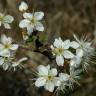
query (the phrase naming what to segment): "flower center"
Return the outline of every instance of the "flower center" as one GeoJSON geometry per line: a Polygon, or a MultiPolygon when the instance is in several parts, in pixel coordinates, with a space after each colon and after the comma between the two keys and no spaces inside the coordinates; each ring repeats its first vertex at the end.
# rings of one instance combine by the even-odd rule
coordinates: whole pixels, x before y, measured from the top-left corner
{"type": "Polygon", "coordinates": [[[62,48],[56,48],[53,50],[53,54],[54,53],[57,55],[63,55],[64,51],[64,49],[62,48]]]}
{"type": "Polygon", "coordinates": [[[37,20],[36,20],[34,16],[31,21],[32,24],[35,24],[37,20]]]}
{"type": "Polygon", "coordinates": [[[53,80],[54,77],[49,75],[47,79],[49,81],[53,80]]]}
{"type": "Polygon", "coordinates": [[[6,44],[5,43],[4,48],[9,49],[11,45],[12,44],[6,44]]]}

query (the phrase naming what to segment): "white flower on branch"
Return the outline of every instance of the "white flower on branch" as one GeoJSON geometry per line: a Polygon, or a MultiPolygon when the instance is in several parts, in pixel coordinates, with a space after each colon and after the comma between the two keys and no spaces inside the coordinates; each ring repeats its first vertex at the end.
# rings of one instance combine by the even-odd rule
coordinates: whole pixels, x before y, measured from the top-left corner
{"type": "Polygon", "coordinates": [[[13,44],[12,42],[12,38],[8,37],[4,34],[2,36],[1,34],[0,47],[0,56],[8,57],[12,54],[9,52],[13,51],[16,51],[18,48],[18,44],[13,44]]]}
{"type": "Polygon", "coordinates": [[[22,58],[17,61],[14,61],[14,58],[8,57],[4,58],[6,57],[0,57],[0,66],[2,66],[2,67],[5,71],[9,69],[13,68],[15,72],[16,67],[23,67],[21,64],[28,59],[25,57],[22,58]]]}
{"type": "Polygon", "coordinates": [[[56,61],[58,66],[63,66],[64,62],[64,58],[67,59],[73,58],[74,56],[75,55],[68,50],[70,46],[70,40],[65,40],[64,42],[60,39],[62,38],[58,38],[57,40],[56,38],[54,42],[52,46],[51,44],[51,48],[54,56],[55,54],[56,56],[56,61]]]}
{"type": "Polygon", "coordinates": [[[36,12],[34,13],[24,13],[23,15],[24,19],[20,21],[22,22],[19,23],[19,27],[22,28],[27,28],[28,34],[28,35],[32,35],[31,34],[34,30],[43,31],[44,31],[44,27],[42,23],[40,22],[44,16],[44,13],[42,12],[36,12]]]}
{"type": "MultiPolygon", "coordinates": [[[[88,55],[92,55],[90,53],[93,53],[94,47],[92,46],[92,42],[86,41],[86,37],[85,40],[82,37],[81,40],[78,39],[77,36],[74,34],[74,37],[76,39],[77,43],[75,43],[75,45],[78,52],[79,52],[79,55],[81,55],[81,58],[82,56],[86,56],[87,55],[88,56],[88,55]],[[77,44],[77,43],[79,43],[77,44]],[[79,45],[78,45],[79,44],[79,45]]],[[[71,44],[72,45],[72,44],[71,44]]],[[[73,47],[73,46],[72,47],[73,47]]]]}
{"type": "Polygon", "coordinates": [[[3,25],[5,25],[3,26],[7,29],[11,29],[10,23],[12,23],[14,19],[11,15],[5,15],[1,13],[0,14],[0,26],[3,25]]]}
{"type": "Polygon", "coordinates": [[[42,87],[43,85],[45,89],[51,92],[53,92],[55,87],[56,85],[57,87],[57,76],[56,78],[57,74],[57,69],[55,68],[50,69],[50,66],[49,65],[47,66],[40,65],[38,68],[38,77],[35,83],[35,85],[38,87],[42,87]]]}
{"type": "Polygon", "coordinates": [[[26,2],[22,1],[20,5],[19,6],[19,11],[21,11],[22,12],[27,10],[28,8],[28,6],[26,2]]]}
{"type": "MultiPolygon", "coordinates": [[[[76,35],[74,35],[75,40],[76,39],[75,46],[76,46],[76,51],[78,56],[80,56],[77,58],[79,60],[79,57],[82,57],[82,64],[84,69],[86,70],[86,68],[89,64],[92,61],[90,59],[94,56],[95,52],[94,52],[95,49],[94,49],[94,47],[92,46],[92,42],[86,41],[86,38],[84,39],[82,38],[81,40],[79,40],[76,35]],[[79,43],[77,44],[77,43],[79,43]],[[79,44],[79,45],[78,45],[79,44]]],[[[71,43],[71,47],[74,47],[72,46],[73,42],[71,43]]]]}
{"type": "Polygon", "coordinates": [[[68,82],[70,77],[71,76],[66,73],[59,73],[58,81],[59,79],[58,83],[59,81],[58,85],[59,84],[57,88],[58,92],[59,91],[65,92],[63,91],[67,88],[64,87],[68,86],[68,82]]]}

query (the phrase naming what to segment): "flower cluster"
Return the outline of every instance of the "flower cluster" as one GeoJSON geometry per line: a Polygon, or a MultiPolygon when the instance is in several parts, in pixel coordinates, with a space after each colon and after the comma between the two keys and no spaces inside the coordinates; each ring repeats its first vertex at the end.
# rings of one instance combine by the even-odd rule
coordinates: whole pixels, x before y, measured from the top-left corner
{"type": "Polygon", "coordinates": [[[14,44],[12,41],[12,38],[8,37],[4,34],[2,36],[1,34],[0,47],[0,65],[4,68],[2,69],[7,70],[11,68],[14,68],[15,71],[15,66],[16,68],[19,64],[20,66],[20,63],[28,59],[26,58],[25,57],[20,59],[21,60],[16,61],[15,57],[15,53],[17,50],[19,46],[18,44],[14,44]]]}
{"type": "MultiPolygon", "coordinates": [[[[87,65],[89,65],[91,60],[91,57],[94,56],[95,50],[93,46],[92,47],[92,42],[87,41],[83,39],[80,39],[80,41],[74,33],[74,40],[72,41],[68,39],[66,40],[61,39],[61,37],[55,39],[54,43],[52,45],[50,44],[51,53],[53,57],[55,57],[51,65],[43,66],[45,65],[39,65],[37,69],[38,72],[35,73],[37,73],[37,77],[35,79],[35,86],[40,87],[44,87],[46,91],[53,92],[59,90],[59,91],[63,91],[67,88],[65,87],[71,87],[75,84],[74,83],[78,84],[78,80],[80,77],[79,75],[82,70],[83,69],[87,69],[87,65]],[[55,68],[52,68],[53,67],[55,68]]],[[[4,33],[2,36],[1,34],[0,47],[0,66],[2,66],[4,70],[7,70],[11,68],[16,69],[16,67],[22,67],[21,63],[26,60],[28,59],[26,57],[20,58],[22,59],[17,60],[15,54],[16,56],[16,51],[18,50],[19,44],[15,44],[12,39],[13,38],[7,37],[4,33]]],[[[27,12],[28,10],[28,6],[25,2],[21,2],[19,9],[22,13],[23,11],[23,17],[24,19],[20,21],[19,26],[23,31],[24,29],[26,30],[26,34],[23,34],[24,40],[29,39],[25,37],[27,36],[27,37],[31,36],[34,31],[44,31],[44,27],[41,22],[42,18],[43,20],[44,14],[43,12],[32,12],[34,13],[27,12]]],[[[11,28],[9,24],[14,20],[12,16],[8,15],[4,15],[0,13],[0,27],[2,23],[3,24],[5,28],[9,29],[11,28]]],[[[48,51],[50,50],[46,49],[48,52],[46,53],[50,52],[48,51]]],[[[40,52],[40,51],[41,50],[37,51],[40,52]]],[[[43,44],[42,45],[43,47],[43,44]]]]}
{"type": "MultiPolygon", "coordinates": [[[[76,36],[77,35],[74,35],[75,41],[65,40],[64,42],[60,37],[54,41],[53,45],[51,45],[52,53],[56,58],[56,60],[55,60],[58,66],[56,69],[54,68],[50,70],[50,67],[49,66],[45,66],[41,65],[38,67],[38,77],[35,83],[36,86],[39,87],[44,86],[45,89],[51,92],[53,92],[56,87],[60,92],[60,90],[63,91],[66,87],[67,86],[72,87],[74,83],[77,83],[78,84],[77,80],[80,78],[79,75],[81,71],[80,66],[85,64],[87,63],[88,65],[88,62],[91,58],[94,53],[94,47],[92,47],[91,42],[83,41],[83,39],[79,40],[76,36]],[[65,64],[66,64],[70,67],[69,68],[68,72],[65,72],[63,71],[67,69],[60,70],[56,70],[61,66],[63,69],[65,64]],[[78,70],[75,69],[77,68],[78,70]]],[[[86,66],[81,67],[84,68],[84,67],[86,66]]]]}
{"type": "MultiPolygon", "coordinates": [[[[20,21],[19,26],[21,28],[26,28],[27,30],[27,31],[26,35],[28,35],[28,36],[31,35],[34,30],[43,31],[44,31],[44,27],[42,23],[41,22],[42,18],[43,20],[44,14],[43,12],[34,12],[32,13],[26,12],[28,8],[28,6],[25,2],[21,2],[21,6],[20,4],[19,9],[20,11],[24,11],[23,16],[24,19],[20,21]]],[[[29,39],[25,37],[27,37],[27,36],[25,36],[24,40],[29,39]]]]}

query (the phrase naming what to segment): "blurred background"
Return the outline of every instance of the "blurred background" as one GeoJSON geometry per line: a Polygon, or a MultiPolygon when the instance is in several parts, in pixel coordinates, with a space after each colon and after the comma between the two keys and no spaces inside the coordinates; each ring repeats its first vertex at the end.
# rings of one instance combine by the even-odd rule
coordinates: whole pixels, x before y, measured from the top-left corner
{"type": "MultiPolygon", "coordinates": [[[[51,44],[55,38],[60,36],[63,40],[64,39],[68,38],[73,39],[73,33],[74,33],[80,37],[84,35],[88,35],[88,39],[94,39],[94,42],[96,42],[96,0],[22,0],[24,1],[29,5],[29,9],[31,13],[32,12],[34,8],[35,11],[44,11],[45,15],[43,22],[44,26],[45,26],[45,30],[42,34],[45,36],[46,34],[46,42],[50,43],[51,44]]],[[[40,96],[41,90],[36,89],[34,92],[34,90],[32,81],[30,81],[30,78],[32,78],[32,75],[29,71],[25,69],[19,70],[15,72],[11,71],[6,71],[5,73],[1,67],[0,69],[0,96],[40,96]]],[[[7,30],[2,27],[0,29],[0,36],[3,32],[4,33],[13,38],[14,38],[14,41],[21,42],[22,40],[22,33],[21,29],[19,29],[18,25],[20,20],[22,19],[22,13],[19,12],[18,7],[21,1],[21,0],[0,0],[0,12],[10,14],[14,16],[15,20],[14,25],[13,23],[12,28],[11,30],[7,30]]],[[[92,65],[92,67],[85,75],[81,82],[81,85],[77,87],[71,92],[67,94],[63,95],[64,96],[96,96],[96,65],[92,65]]],[[[40,64],[50,63],[47,57],[39,53],[37,53],[31,52],[25,49],[26,50],[21,50],[20,48],[17,54],[19,53],[21,54],[17,55],[18,57],[21,56],[30,55],[30,59],[27,63],[26,67],[30,70],[40,64]],[[40,59],[38,61],[36,58],[36,57],[40,59]],[[33,61],[34,63],[34,64],[32,63],[33,61]]],[[[48,95],[48,96],[51,96],[53,95],[48,95]]],[[[48,94],[44,95],[45,96],[48,94]]]]}

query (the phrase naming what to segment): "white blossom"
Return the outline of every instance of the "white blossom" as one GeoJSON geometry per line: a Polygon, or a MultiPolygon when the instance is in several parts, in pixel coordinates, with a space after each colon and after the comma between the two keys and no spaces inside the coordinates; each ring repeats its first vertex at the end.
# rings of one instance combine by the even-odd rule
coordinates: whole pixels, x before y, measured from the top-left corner
{"type": "Polygon", "coordinates": [[[68,74],[64,73],[59,73],[59,79],[61,82],[65,82],[68,81],[70,76],[68,74]]]}
{"type": "Polygon", "coordinates": [[[0,57],[0,66],[2,66],[2,67],[5,71],[9,69],[13,68],[15,72],[16,67],[22,67],[21,63],[22,65],[22,61],[23,62],[27,60],[27,58],[25,57],[22,58],[17,61],[15,60],[14,62],[14,58],[8,57],[4,58],[6,57],[0,57]]]}
{"type": "Polygon", "coordinates": [[[40,65],[38,68],[38,77],[35,83],[36,86],[39,87],[44,86],[45,89],[51,92],[53,92],[55,87],[57,84],[56,85],[57,81],[56,83],[57,79],[57,76],[56,78],[57,74],[57,69],[53,68],[51,70],[49,65],[47,66],[40,65]]]}
{"type": "MultiPolygon", "coordinates": [[[[85,40],[83,39],[79,40],[76,35],[74,34],[74,37],[76,41],[75,44],[72,46],[72,44],[71,44],[71,47],[76,46],[76,49],[78,49],[78,52],[81,56],[85,56],[89,54],[90,55],[89,53],[91,53],[92,52],[93,53],[94,47],[92,46],[92,42],[86,41],[86,37],[85,40]],[[79,45],[78,45],[79,44],[79,45]],[[80,52],[79,52],[80,51],[80,52]]],[[[73,42],[72,42],[73,43],[73,42]]]]}
{"type": "Polygon", "coordinates": [[[80,46],[78,42],[74,41],[73,40],[70,44],[70,48],[71,47],[75,49],[79,48],[80,46]]]}
{"type": "Polygon", "coordinates": [[[44,31],[44,27],[42,23],[40,22],[44,16],[44,13],[42,12],[36,12],[34,13],[24,13],[23,15],[24,19],[20,21],[22,22],[19,23],[19,27],[22,28],[27,28],[28,34],[28,35],[32,35],[31,34],[34,30],[43,31],[44,31]]]}
{"type": "Polygon", "coordinates": [[[66,73],[59,73],[58,81],[59,83],[58,84],[58,88],[57,89],[64,92],[66,86],[68,86],[68,82],[70,77],[71,76],[66,73]]]}
{"type": "Polygon", "coordinates": [[[1,34],[0,47],[0,56],[3,56],[8,57],[12,54],[9,52],[13,51],[16,51],[18,49],[18,45],[17,44],[13,44],[12,42],[12,38],[8,37],[4,34],[2,36],[1,34]]]}
{"type": "Polygon", "coordinates": [[[11,29],[10,23],[11,24],[13,22],[14,18],[10,15],[5,15],[1,13],[0,14],[0,26],[3,25],[5,25],[3,26],[7,29],[11,29]]]}
{"type": "MultiPolygon", "coordinates": [[[[74,35],[74,38],[75,38],[76,42],[75,42],[75,46],[76,46],[76,52],[77,52],[77,54],[79,57],[82,57],[82,61],[83,62],[82,64],[84,69],[86,69],[87,66],[88,66],[91,60],[90,60],[92,56],[94,56],[94,53],[96,53],[94,52],[95,49],[94,49],[94,47],[92,46],[92,42],[86,41],[86,38],[85,39],[81,38],[81,40],[78,39],[76,35],[74,35]],[[79,43],[77,44],[77,43],[79,43]],[[78,45],[78,44],[80,44],[78,45]]],[[[80,58],[77,57],[78,61],[81,61],[79,60],[80,58]]],[[[71,43],[71,47],[73,47],[71,43]]]]}
{"type": "Polygon", "coordinates": [[[51,44],[51,48],[54,56],[55,54],[56,56],[56,61],[58,66],[63,66],[64,62],[64,58],[67,59],[73,58],[74,56],[75,55],[68,50],[70,46],[70,40],[68,40],[62,41],[61,38],[58,38],[57,40],[56,38],[54,42],[52,46],[51,44]]]}
{"type": "Polygon", "coordinates": [[[26,2],[22,1],[20,5],[19,6],[19,11],[21,11],[22,12],[27,10],[28,8],[28,6],[26,2]]]}

